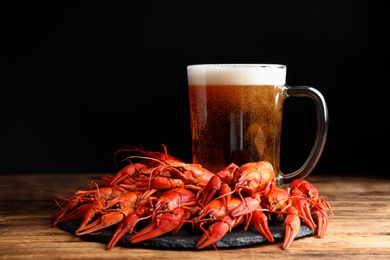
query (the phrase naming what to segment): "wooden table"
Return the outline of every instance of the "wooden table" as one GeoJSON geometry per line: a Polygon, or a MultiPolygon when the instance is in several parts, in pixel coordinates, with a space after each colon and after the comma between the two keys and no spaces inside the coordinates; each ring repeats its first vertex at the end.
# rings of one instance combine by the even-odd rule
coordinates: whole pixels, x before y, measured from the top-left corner
{"type": "Polygon", "coordinates": [[[11,175],[0,176],[0,259],[111,259],[192,259],[229,259],[298,259],[302,257],[328,259],[346,258],[355,259],[390,259],[390,179],[337,176],[322,176],[310,175],[307,179],[318,187],[321,196],[330,202],[335,215],[329,219],[329,225],[325,236],[321,239],[312,236],[296,239],[287,250],[282,250],[280,241],[272,243],[265,243],[246,248],[224,249],[219,250],[220,255],[214,250],[162,250],[117,246],[108,251],[104,243],[84,240],[52,225],[53,223],[48,217],[57,210],[54,200],[56,196],[71,196],[77,190],[86,188],[91,180],[100,179],[103,175],[91,174],[64,174],[48,175],[11,175]]]}

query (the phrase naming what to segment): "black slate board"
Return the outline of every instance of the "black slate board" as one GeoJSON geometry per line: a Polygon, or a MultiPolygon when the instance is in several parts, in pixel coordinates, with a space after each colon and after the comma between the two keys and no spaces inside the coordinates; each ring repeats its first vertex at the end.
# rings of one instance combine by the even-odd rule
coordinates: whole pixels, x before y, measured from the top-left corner
{"type": "MultiPolygon", "coordinates": [[[[120,242],[127,246],[132,246],[154,248],[179,249],[196,249],[196,243],[202,235],[202,233],[193,231],[190,227],[184,227],[173,237],[170,232],[159,237],[134,244],[128,243],[131,234],[125,235],[124,239],[120,242]]],[[[249,246],[259,244],[267,240],[251,225],[246,232],[242,232],[242,228],[237,228],[228,233],[221,239],[214,244],[219,248],[227,248],[249,246]]],[[[110,240],[115,230],[115,227],[111,227],[93,235],[83,235],[81,237],[96,241],[108,243],[110,240]]],[[[284,239],[285,227],[280,223],[269,222],[269,228],[275,239],[284,239]]],[[[73,235],[78,228],[79,222],[72,221],[68,221],[59,224],[61,228],[73,235]]],[[[299,232],[296,237],[297,238],[312,235],[312,230],[305,225],[302,225],[299,232]]],[[[210,246],[206,248],[213,248],[210,246]]]]}

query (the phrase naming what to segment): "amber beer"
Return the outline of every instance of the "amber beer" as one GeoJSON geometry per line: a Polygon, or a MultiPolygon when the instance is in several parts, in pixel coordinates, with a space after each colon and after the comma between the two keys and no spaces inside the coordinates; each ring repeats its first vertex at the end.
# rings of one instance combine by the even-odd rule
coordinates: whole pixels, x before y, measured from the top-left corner
{"type": "MultiPolygon", "coordinates": [[[[271,162],[277,174],[281,174],[280,167],[280,148],[282,124],[283,106],[284,99],[288,96],[288,92],[291,88],[285,84],[286,72],[286,66],[274,64],[206,64],[202,65],[191,65],[187,67],[192,138],[192,151],[193,163],[200,164],[213,172],[218,172],[233,162],[240,166],[248,162],[264,160],[271,162]]],[[[291,95],[311,97],[315,96],[314,100],[320,113],[316,141],[313,150],[304,167],[289,176],[293,178],[301,177],[310,173],[316,163],[322,151],[327,132],[327,112],[325,102],[318,91],[310,87],[298,87],[291,91],[291,95]]]]}
{"type": "Polygon", "coordinates": [[[193,144],[193,162],[201,164],[215,172],[224,168],[231,162],[241,165],[247,162],[265,160],[270,161],[278,171],[279,167],[279,153],[283,102],[282,98],[283,92],[280,86],[264,85],[214,85],[210,86],[190,85],[189,90],[190,100],[197,100],[204,99],[205,104],[200,106],[198,102],[190,102],[191,113],[198,116],[192,116],[193,144]]]}

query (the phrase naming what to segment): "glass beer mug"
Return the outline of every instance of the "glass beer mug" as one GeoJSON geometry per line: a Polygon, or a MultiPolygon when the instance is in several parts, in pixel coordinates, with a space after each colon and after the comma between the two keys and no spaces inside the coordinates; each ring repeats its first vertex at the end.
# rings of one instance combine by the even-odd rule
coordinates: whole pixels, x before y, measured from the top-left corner
{"type": "Polygon", "coordinates": [[[286,81],[286,66],[277,64],[201,64],[187,66],[192,140],[192,162],[200,165],[215,173],[223,169],[231,163],[235,163],[239,166],[245,163],[263,160],[268,161],[273,165],[279,186],[298,178],[303,179],[312,172],[322,154],[328,133],[328,114],[326,102],[321,93],[316,88],[305,86],[287,86],[286,81]],[[283,107],[283,101],[289,97],[305,97],[310,98],[315,102],[317,113],[317,130],[314,143],[310,153],[303,165],[295,171],[290,173],[282,173],[280,167],[280,153],[283,107]]]}

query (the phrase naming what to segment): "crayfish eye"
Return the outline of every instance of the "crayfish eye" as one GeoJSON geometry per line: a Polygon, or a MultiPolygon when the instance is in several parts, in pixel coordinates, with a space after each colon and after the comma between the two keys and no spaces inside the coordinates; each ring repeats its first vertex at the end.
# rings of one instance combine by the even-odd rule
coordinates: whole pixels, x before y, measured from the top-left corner
{"type": "Polygon", "coordinates": [[[165,206],[164,204],[161,208],[161,210],[166,210],[167,208],[166,204],[165,206]]]}

